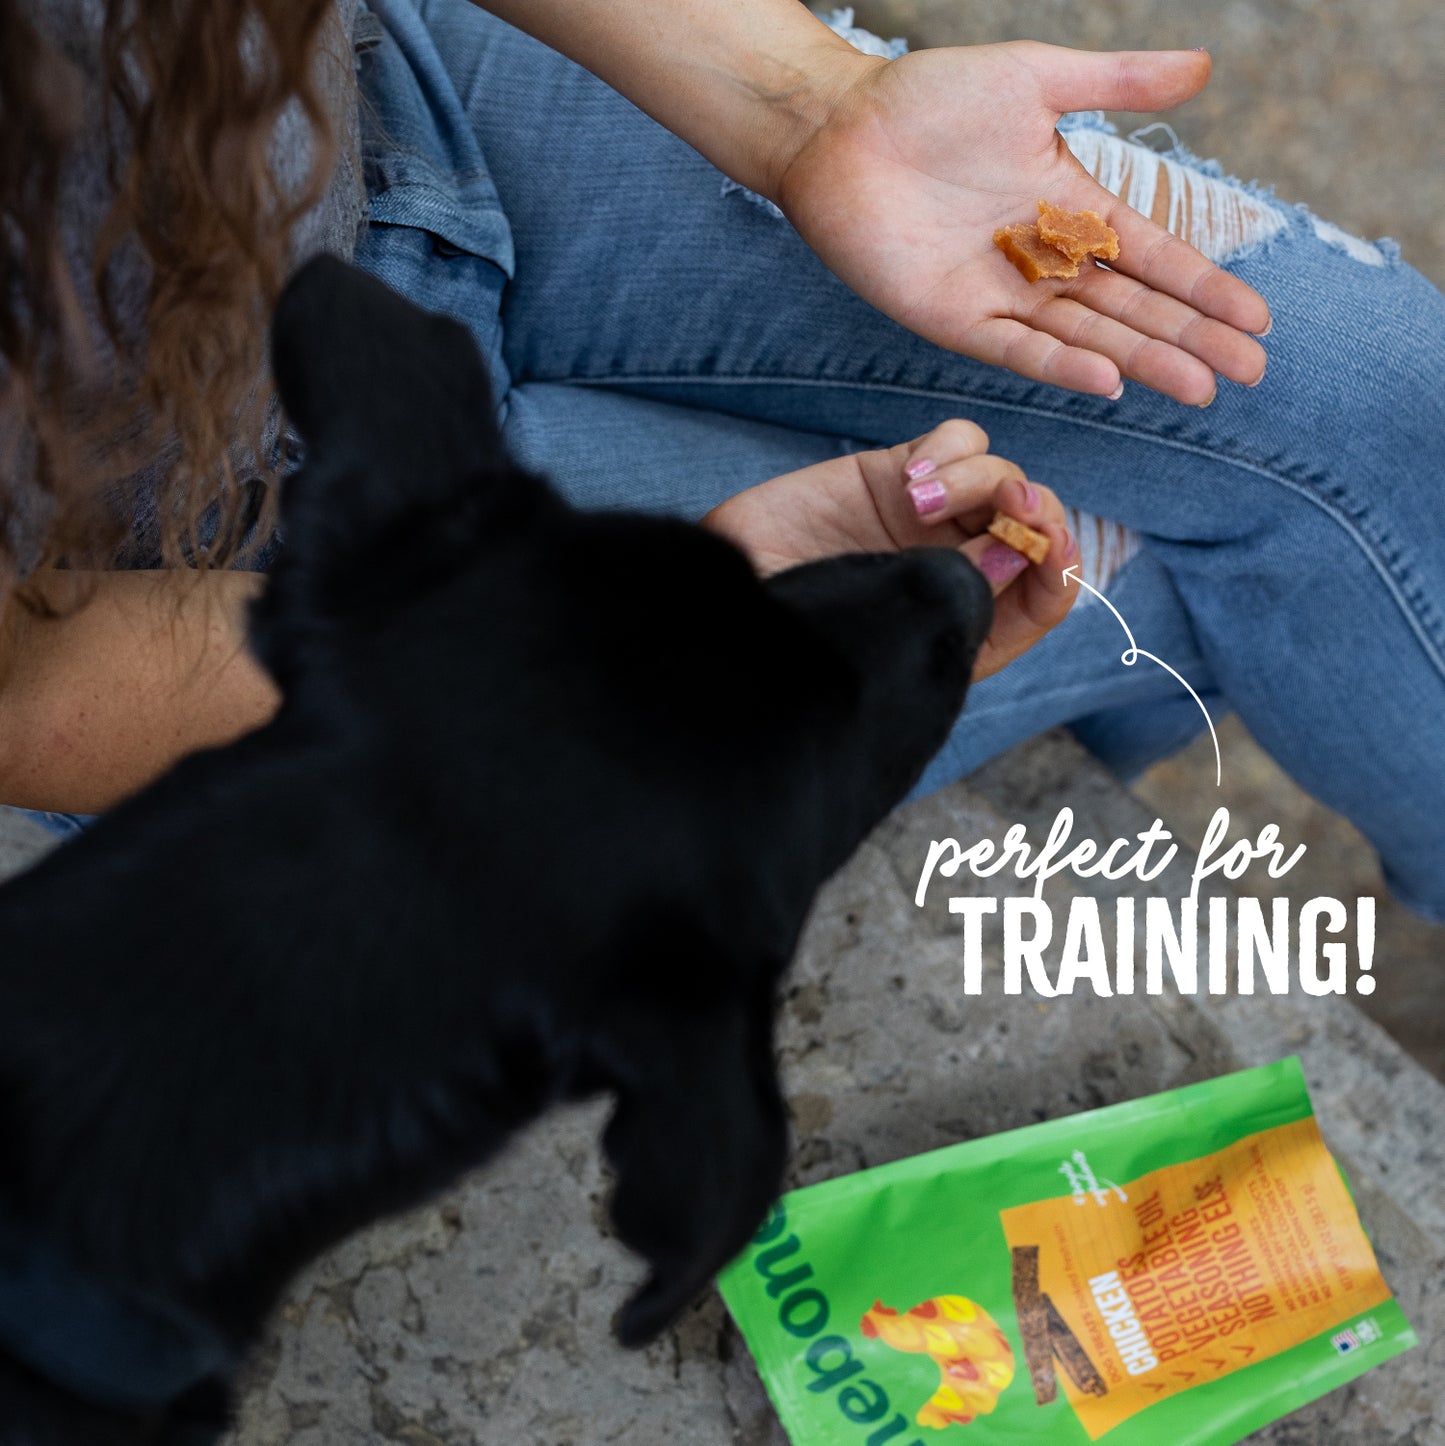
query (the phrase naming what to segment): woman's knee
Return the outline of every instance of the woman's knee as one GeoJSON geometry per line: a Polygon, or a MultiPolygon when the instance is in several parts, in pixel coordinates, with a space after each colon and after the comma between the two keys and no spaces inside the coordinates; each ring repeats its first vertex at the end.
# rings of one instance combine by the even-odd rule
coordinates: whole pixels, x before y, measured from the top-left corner
{"type": "Polygon", "coordinates": [[[1282,485],[1281,503],[1287,510],[1293,499],[1328,510],[1390,559],[1423,533],[1445,545],[1445,522],[1433,495],[1439,468],[1445,464],[1445,392],[1437,383],[1445,364],[1445,296],[1403,260],[1394,242],[1358,239],[1300,206],[1281,203],[1270,193],[1228,178],[1217,164],[1192,157],[1180,147],[1165,156],[1088,126],[1069,134],[1070,145],[1101,182],[1252,285],[1270,302],[1273,325],[1264,343],[1270,362],[1260,385],[1252,390],[1225,383],[1206,424],[1213,448],[1282,485]]]}

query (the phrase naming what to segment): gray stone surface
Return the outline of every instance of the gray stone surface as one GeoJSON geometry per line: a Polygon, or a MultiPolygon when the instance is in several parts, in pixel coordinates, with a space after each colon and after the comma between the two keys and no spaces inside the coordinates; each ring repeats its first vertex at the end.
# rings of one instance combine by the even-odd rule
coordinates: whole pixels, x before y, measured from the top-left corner
{"type": "Polygon", "coordinates": [[[1223,788],[1214,788],[1214,755],[1207,736],[1174,758],[1156,766],[1136,785],[1135,792],[1150,808],[1162,813],[1181,834],[1199,839],[1217,805],[1228,807],[1241,832],[1254,836],[1265,823],[1278,823],[1282,836],[1309,849],[1298,867],[1273,887],[1266,878],[1255,881],[1260,898],[1328,896],[1346,900],[1369,895],[1377,900],[1376,993],[1355,1002],[1439,1079],[1445,1079],[1445,926],[1428,923],[1390,898],[1372,848],[1348,822],[1306,795],[1253,741],[1235,718],[1220,720],[1221,747],[1227,760],[1223,788]]]}
{"type": "MultiPolygon", "coordinates": [[[[783,1010],[782,1055],[796,1135],[791,1183],[809,1182],[972,1137],[1125,1099],[1293,1052],[1301,1054],[1325,1129],[1350,1174],[1383,1266],[1425,1344],[1253,1438],[1273,1446],[1425,1446],[1445,1440],[1432,1383],[1445,1366],[1445,1205],[1434,1186],[1442,1164],[1445,1090],[1345,1001],[1126,999],[1008,997],[994,991],[963,999],[957,917],[947,914],[944,893],[918,911],[910,898],[930,838],[994,833],[1013,820],[1044,828],[1064,801],[1101,837],[1140,830],[1153,817],[1064,740],[1053,738],[1019,752],[973,781],[921,802],[888,822],[824,893],[789,981],[783,1010]]],[[[640,1356],[617,1351],[606,1335],[607,1318],[634,1276],[634,1266],[603,1236],[605,1190],[595,1147],[598,1111],[572,1111],[537,1128],[498,1166],[464,1183],[447,1203],[352,1242],[299,1285],[258,1368],[235,1446],[333,1446],[360,1440],[395,1440],[414,1446],[519,1440],[580,1446],[611,1441],[783,1446],[784,1438],[745,1351],[715,1296],[702,1301],[679,1330],[640,1356]]]]}
{"type": "MultiPolygon", "coordinates": [[[[781,1053],[796,1137],[790,1183],[806,1183],[957,1141],[1142,1095],[1290,1053],[1301,1055],[1326,1135],[1348,1170],[1381,1262],[1424,1344],[1253,1438],[1273,1446],[1436,1446],[1445,1436],[1432,1382],[1445,1370],[1445,1202],[1436,1184],[1445,1165],[1445,1089],[1345,1000],[1125,998],[1004,996],[995,986],[998,958],[988,953],[983,995],[963,998],[958,924],[945,899],[966,887],[956,878],[918,910],[911,897],[930,838],[999,836],[1005,823],[1026,822],[1036,840],[1065,802],[1076,810],[1081,830],[1105,839],[1142,830],[1154,816],[1061,736],[1041,740],[890,819],[822,895],[785,990],[781,1053]]],[[[452,1446],[520,1441],[546,1446],[663,1446],[783,1446],[784,1439],[745,1350],[714,1294],[699,1303],[679,1328],[644,1353],[621,1352],[607,1336],[608,1319],[636,1276],[636,1265],[606,1236],[606,1184],[596,1149],[601,1107],[562,1111],[525,1136],[501,1160],[423,1210],[360,1235],[318,1263],[291,1291],[250,1374],[241,1425],[228,1446],[351,1446],[365,1442],[452,1446]]],[[[0,857],[15,866],[44,836],[12,822],[0,827],[0,857]]],[[[1062,878],[1048,886],[1053,901],[1069,896],[1062,878]]],[[[1178,889],[1177,876],[1150,889],[1178,889]]]]}

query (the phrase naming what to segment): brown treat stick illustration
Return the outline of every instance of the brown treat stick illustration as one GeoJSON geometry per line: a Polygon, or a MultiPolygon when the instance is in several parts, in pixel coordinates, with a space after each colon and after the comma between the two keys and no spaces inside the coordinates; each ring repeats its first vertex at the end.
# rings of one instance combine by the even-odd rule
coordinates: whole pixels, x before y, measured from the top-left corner
{"type": "Polygon", "coordinates": [[[1108,1391],[1107,1383],[1048,1295],[1042,1293],[1041,1298],[1046,1315],[1048,1337],[1053,1352],[1075,1385],[1081,1390],[1098,1397],[1106,1395],[1108,1391]]]}
{"type": "Polygon", "coordinates": [[[1017,1246],[1012,1249],[1012,1288],[1019,1332],[1024,1349],[1025,1360],[1037,1403],[1045,1406],[1057,1397],[1057,1379],[1054,1369],[1046,1299],[1039,1289],[1039,1251],[1037,1246],[1017,1246]]]}
{"type": "Polygon", "coordinates": [[[1025,556],[1033,563],[1040,564],[1047,558],[1051,545],[1048,537],[1018,521],[1001,511],[997,511],[987,529],[988,533],[999,541],[1025,556]]]}

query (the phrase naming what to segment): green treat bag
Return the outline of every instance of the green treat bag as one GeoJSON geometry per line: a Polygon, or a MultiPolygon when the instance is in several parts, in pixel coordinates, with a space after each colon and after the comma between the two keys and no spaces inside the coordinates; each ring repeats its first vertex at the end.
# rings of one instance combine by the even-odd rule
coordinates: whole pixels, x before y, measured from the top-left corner
{"type": "Polygon", "coordinates": [[[719,1281],[794,1446],[992,1446],[998,1442],[1076,1446],[1106,1438],[1112,1446],[1226,1446],[1416,1343],[1416,1337],[1384,1282],[1338,1166],[1322,1143],[1298,1060],[1287,1061],[918,1156],[793,1192],[781,1200],[749,1247],[719,1281]]]}

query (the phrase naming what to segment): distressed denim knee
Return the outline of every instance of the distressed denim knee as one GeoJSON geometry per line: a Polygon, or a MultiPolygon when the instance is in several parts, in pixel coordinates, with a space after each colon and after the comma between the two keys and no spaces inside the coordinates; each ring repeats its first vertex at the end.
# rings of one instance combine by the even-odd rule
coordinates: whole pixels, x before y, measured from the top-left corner
{"type": "Polygon", "coordinates": [[[1227,177],[1218,163],[1194,156],[1162,124],[1149,127],[1126,140],[1093,112],[1066,116],[1060,126],[1077,158],[1109,189],[1253,285],[1272,305],[1268,371],[1257,390],[1226,385],[1209,415],[1209,449],[1325,512],[1348,534],[1376,583],[1393,597],[1430,664],[1445,679],[1445,618],[1439,602],[1445,582],[1445,534],[1436,481],[1445,465],[1445,398],[1437,381],[1445,367],[1445,296],[1403,260],[1394,241],[1356,238],[1302,206],[1281,203],[1272,190],[1227,177]],[[1174,144],[1161,154],[1138,143],[1153,132],[1166,133],[1174,144]]]}

